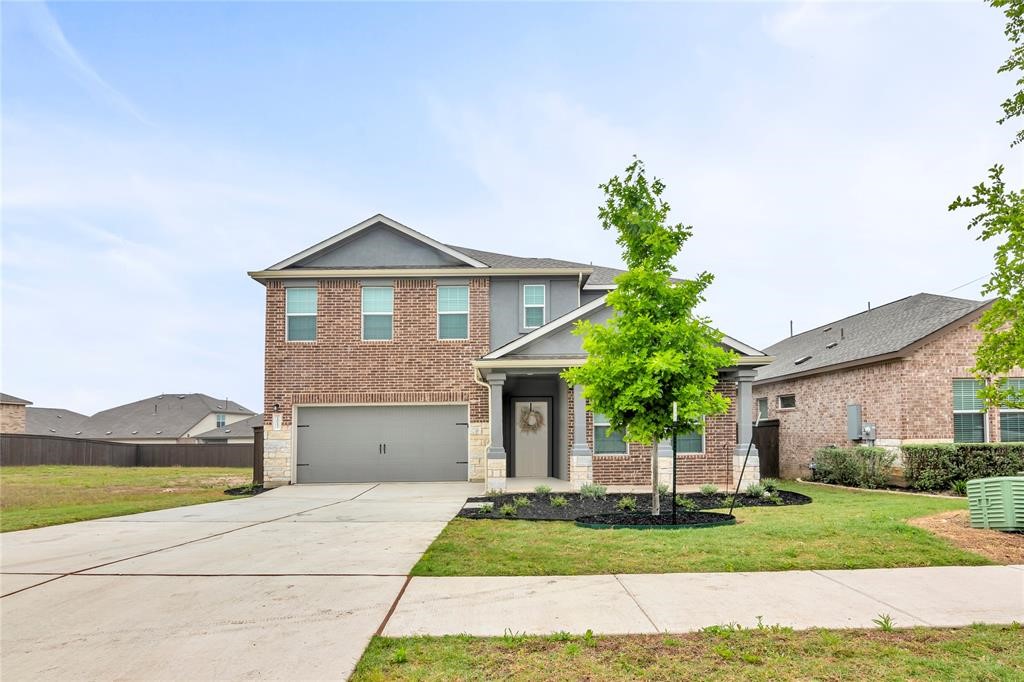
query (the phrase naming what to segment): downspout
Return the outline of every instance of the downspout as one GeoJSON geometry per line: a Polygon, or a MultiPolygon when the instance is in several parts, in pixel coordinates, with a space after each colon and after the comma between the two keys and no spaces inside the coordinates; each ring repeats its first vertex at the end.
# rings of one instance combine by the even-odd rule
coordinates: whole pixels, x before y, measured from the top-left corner
{"type": "Polygon", "coordinates": [[[577,302],[577,308],[581,307],[581,294],[583,283],[582,285],[583,279],[583,273],[581,270],[578,274],[577,302]]]}

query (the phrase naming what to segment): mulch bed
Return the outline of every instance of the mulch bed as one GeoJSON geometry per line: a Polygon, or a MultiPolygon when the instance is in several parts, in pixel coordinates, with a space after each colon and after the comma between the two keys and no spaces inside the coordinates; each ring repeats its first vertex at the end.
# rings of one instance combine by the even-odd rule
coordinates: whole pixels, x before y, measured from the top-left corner
{"type": "Polygon", "coordinates": [[[694,512],[685,512],[677,511],[674,518],[670,510],[662,510],[661,515],[655,516],[638,512],[630,513],[613,513],[579,517],[576,521],[578,525],[613,528],[620,527],[632,528],[697,527],[717,525],[723,525],[735,523],[735,517],[730,514],[698,511],[694,512]]]}
{"type": "MultiPolygon", "coordinates": [[[[650,516],[651,504],[651,494],[610,493],[600,498],[584,497],[578,493],[533,493],[514,493],[470,498],[467,502],[492,504],[491,512],[483,512],[477,507],[468,507],[460,510],[458,517],[473,519],[550,520],[573,521],[581,517],[624,512],[617,506],[622,498],[633,497],[636,503],[635,513],[650,516]],[[502,514],[501,508],[506,505],[516,505],[516,498],[528,500],[529,504],[519,506],[513,515],[502,514]],[[551,500],[559,497],[566,498],[565,506],[553,506],[551,500]]],[[[813,500],[808,496],[788,491],[778,491],[780,502],[739,494],[736,499],[736,507],[770,507],[806,504],[813,500]]],[[[704,510],[728,508],[727,494],[723,493],[708,495],[697,493],[680,493],[681,497],[692,501],[694,507],[690,509],[677,508],[677,514],[704,510]]],[[[671,495],[663,495],[660,500],[661,514],[671,516],[672,502],[671,495]]]]}

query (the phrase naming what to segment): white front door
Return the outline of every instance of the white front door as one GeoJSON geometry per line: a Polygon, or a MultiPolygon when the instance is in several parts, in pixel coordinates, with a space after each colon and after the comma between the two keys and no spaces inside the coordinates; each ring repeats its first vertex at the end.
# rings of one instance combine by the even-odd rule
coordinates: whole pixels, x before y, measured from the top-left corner
{"type": "Polygon", "coordinates": [[[515,476],[523,478],[543,478],[549,476],[549,433],[550,423],[548,405],[547,401],[515,400],[513,404],[513,422],[515,462],[515,476]]]}

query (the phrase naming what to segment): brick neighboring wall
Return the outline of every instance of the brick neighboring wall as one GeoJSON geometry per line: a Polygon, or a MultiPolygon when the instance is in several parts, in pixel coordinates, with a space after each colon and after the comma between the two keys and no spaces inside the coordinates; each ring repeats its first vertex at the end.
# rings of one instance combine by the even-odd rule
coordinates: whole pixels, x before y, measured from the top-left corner
{"type": "Polygon", "coordinates": [[[2,404],[0,407],[0,432],[7,433],[24,433],[26,429],[26,405],[2,404]]]}
{"type": "MultiPolygon", "coordinates": [[[[768,418],[779,419],[780,475],[785,478],[807,476],[814,451],[826,445],[848,445],[846,407],[850,403],[861,404],[863,422],[876,424],[876,444],[891,447],[915,441],[953,442],[953,378],[971,378],[970,368],[974,365],[974,352],[982,336],[970,321],[949,330],[926,343],[907,357],[804,377],[778,381],[753,387],[753,399],[768,398],[768,418]],[[796,409],[778,408],[778,395],[796,395],[796,409]]],[[[989,441],[999,441],[999,416],[997,410],[989,410],[989,441]]],[[[1024,372],[1017,370],[1009,376],[1024,376],[1024,372]]]]}
{"type": "Polygon", "coordinates": [[[273,406],[279,404],[282,415],[282,430],[278,439],[287,440],[291,425],[293,404],[353,404],[468,403],[470,424],[486,425],[488,420],[488,390],[475,382],[472,361],[489,352],[489,278],[470,278],[469,340],[437,340],[436,279],[394,279],[393,339],[389,341],[363,341],[361,337],[361,283],[355,279],[318,280],[316,338],[313,342],[286,342],[285,289],[280,281],[271,281],[266,284],[265,412],[267,430],[271,431],[273,406]]]}
{"type": "MultiPolygon", "coordinates": [[[[679,453],[677,457],[677,485],[687,485],[709,483],[727,485],[731,482],[733,454],[736,443],[735,398],[737,385],[733,382],[720,382],[716,387],[717,391],[732,400],[729,410],[726,414],[709,417],[706,424],[704,453],[679,453]]],[[[650,485],[652,445],[629,443],[626,454],[593,454],[593,475],[595,483],[607,485],[650,485]]],[[[571,454],[571,436],[574,425],[574,408],[571,390],[568,397],[569,449],[571,454]]],[[[587,411],[587,439],[589,447],[593,450],[593,414],[587,411]]]]}

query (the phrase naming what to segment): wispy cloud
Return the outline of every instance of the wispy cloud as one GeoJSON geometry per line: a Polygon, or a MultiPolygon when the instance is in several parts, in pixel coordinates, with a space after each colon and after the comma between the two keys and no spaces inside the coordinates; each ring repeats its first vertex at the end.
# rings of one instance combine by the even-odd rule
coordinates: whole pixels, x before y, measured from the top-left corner
{"type": "Polygon", "coordinates": [[[85,87],[96,97],[147,126],[154,126],[153,122],[134,104],[131,99],[104,79],[69,41],[57,20],[44,2],[30,2],[22,8],[30,26],[40,43],[50,51],[68,70],[79,83],[85,87]]]}

